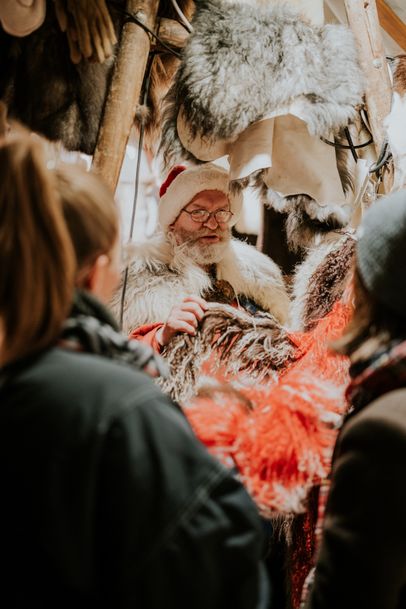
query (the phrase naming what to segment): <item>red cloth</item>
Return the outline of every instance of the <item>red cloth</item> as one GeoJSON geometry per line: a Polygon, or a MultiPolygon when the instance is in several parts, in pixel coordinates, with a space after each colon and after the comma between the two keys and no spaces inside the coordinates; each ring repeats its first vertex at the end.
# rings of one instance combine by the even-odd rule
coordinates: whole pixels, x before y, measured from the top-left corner
{"type": "Polygon", "coordinates": [[[157,323],[147,324],[140,326],[132,331],[129,336],[130,339],[135,339],[140,341],[150,346],[158,353],[160,353],[162,349],[156,338],[156,334],[159,329],[163,327],[164,323],[158,322],[157,323]]]}
{"type": "MultiPolygon", "coordinates": [[[[161,353],[162,347],[158,342],[156,338],[156,334],[158,330],[164,326],[164,322],[155,322],[157,323],[145,324],[140,326],[136,328],[129,334],[129,338],[138,340],[147,344],[153,348],[157,353],[161,353]]],[[[229,304],[235,308],[239,308],[238,302],[239,301],[235,300],[229,304]]]]}

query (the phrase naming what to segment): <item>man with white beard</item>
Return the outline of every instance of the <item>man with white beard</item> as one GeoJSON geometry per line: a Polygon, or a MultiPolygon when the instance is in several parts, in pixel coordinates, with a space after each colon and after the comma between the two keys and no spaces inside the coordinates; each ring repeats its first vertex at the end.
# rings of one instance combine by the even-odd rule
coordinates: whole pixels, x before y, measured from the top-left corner
{"type": "Polygon", "coordinates": [[[261,253],[252,246],[231,237],[231,228],[237,221],[242,205],[242,193],[229,191],[229,176],[227,171],[211,163],[196,167],[176,166],[160,188],[159,217],[160,230],[149,242],[135,245],[133,249],[130,263],[124,308],[124,330],[152,345],[158,351],[169,343],[174,336],[183,332],[193,336],[209,302],[228,303],[254,314],[260,310],[271,314],[282,323],[286,320],[289,300],[279,267],[267,256],[261,253]]]}

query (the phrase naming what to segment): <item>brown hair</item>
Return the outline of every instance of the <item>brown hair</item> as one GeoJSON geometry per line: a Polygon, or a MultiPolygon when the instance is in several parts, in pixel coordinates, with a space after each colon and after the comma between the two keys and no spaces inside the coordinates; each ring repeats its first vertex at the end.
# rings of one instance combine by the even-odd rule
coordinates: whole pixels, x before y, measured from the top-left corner
{"type": "Polygon", "coordinates": [[[342,337],[332,343],[332,347],[337,352],[350,357],[353,363],[368,359],[378,350],[388,345],[392,339],[406,337],[406,320],[379,302],[367,291],[357,270],[354,274],[354,311],[352,319],[346,328],[342,337]]]}
{"type": "Polygon", "coordinates": [[[41,144],[39,140],[24,134],[10,137],[0,143],[0,263],[1,271],[0,294],[0,315],[2,327],[1,362],[9,362],[47,347],[55,341],[71,305],[74,280],[75,259],[70,238],[62,212],[61,203],[52,177],[46,167],[41,144]]]}
{"type": "Polygon", "coordinates": [[[56,170],[56,177],[64,214],[75,251],[77,262],[77,268],[76,285],[85,287],[89,271],[98,256],[102,254],[108,254],[112,249],[118,237],[119,229],[118,213],[112,192],[97,176],[73,165],[63,165],[56,170]]]}

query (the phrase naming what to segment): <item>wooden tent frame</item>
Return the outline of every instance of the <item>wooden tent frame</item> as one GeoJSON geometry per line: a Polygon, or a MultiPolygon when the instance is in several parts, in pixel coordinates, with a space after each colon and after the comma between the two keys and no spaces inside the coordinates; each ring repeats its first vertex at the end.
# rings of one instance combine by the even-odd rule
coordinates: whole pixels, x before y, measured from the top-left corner
{"type": "Polygon", "coordinates": [[[384,0],[376,0],[377,9],[380,25],[403,50],[406,54],[406,25],[393,10],[384,0]]]}

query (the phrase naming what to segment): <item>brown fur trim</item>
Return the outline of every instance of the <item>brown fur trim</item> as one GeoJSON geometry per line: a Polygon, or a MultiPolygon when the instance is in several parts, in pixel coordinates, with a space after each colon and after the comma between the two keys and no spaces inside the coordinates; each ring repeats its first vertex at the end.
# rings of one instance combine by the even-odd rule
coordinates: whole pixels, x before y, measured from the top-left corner
{"type": "Polygon", "coordinates": [[[147,121],[145,123],[145,145],[147,149],[154,151],[161,136],[162,114],[162,100],[166,95],[179,64],[179,59],[168,53],[164,53],[156,56],[153,60],[151,65],[150,80],[150,87],[147,102],[149,112],[147,121]]]}
{"type": "Polygon", "coordinates": [[[230,306],[217,304],[208,309],[195,336],[184,334],[177,335],[164,350],[163,354],[170,368],[170,378],[161,382],[162,389],[174,399],[181,402],[187,400],[196,392],[202,365],[216,350],[218,356],[213,369],[215,375],[215,367],[223,367],[226,373],[233,375],[248,374],[260,381],[272,375],[289,361],[294,361],[295,348],[284,329],[274,317],[265,313],[254,316],[230,306]]]}
{"type": "Polygon", "coordinates": [[[395,65],[394,76],[393,89],[402,96],[406,93],[406,54],[396,56],[395,61],[395,65]]]}
{"type": "Polygon", "coordinates": [[[304,309],[304,327],[306,331],[311,329],[318,320],[322,318],[330,312],[335,302],[340,299],[344,290],[349,274],[355,254],[355,248],[356,242],[352,237],[348,237],[339,250],[334,250],[328,254],[321,265],[319,265],[311,277],[309,283],[309,290],[304,309]]]}

